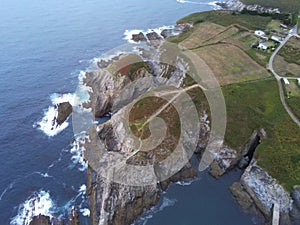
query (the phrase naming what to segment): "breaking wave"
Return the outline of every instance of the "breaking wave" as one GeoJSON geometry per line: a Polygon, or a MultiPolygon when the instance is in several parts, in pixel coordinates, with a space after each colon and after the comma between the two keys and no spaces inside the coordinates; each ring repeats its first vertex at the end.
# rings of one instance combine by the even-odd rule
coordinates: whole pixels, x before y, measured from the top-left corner
{"type": "Polygon", "coordinates": [[[10,224],[13,225],[29,225],[31,221],[34,216],[42,215],[49,216],[51,219],[54,212],[55,213],[54,208],[55,210],[55,205],[48,192],[42,190],[41,192],[35,193],[28,199],[22,204],[19,207],[17,216],[16,216],[12,219],[10,224]]]}
{"type": "MultiPolygon", "coordinates": [[[[161,34],[162,31],[165,30],[171,30],[175,28],[175,26],[171,25],[167,26],[162,26],[157,28],[145,30],[135,29],[130,30],[126,30],[124,33],[124,38],[122,39],[129,41],[127,42],[135,44],[136,42],[135,43],[132,39],[132,35],[135,34],[139,34],[141,32],[146,36],[147,33],[156,32],[158,35],[162,37],[161,34]]],[[[176,35],[175,33],[172,35],[176,35]]]]}
{"type": "Polygon", "coordinates": [[[161,204],[157,204],[159,205],[153,207],[149,210],[145,212],[142,216],[135,221],[133,225],[146,225],[149,219],[150,219],[157,213],[164,210],[165,208],[174,206],[176,204],[177,200],[175,199],[170,199],[166,197],[163,197],[161,204]]]}
{"type": "Polygon", "coordinates": [[[194,1],[182,0],[175,0],[179,3],[183,3],[182,4],[186,3],[191,4],[205,5],[209,5],[211,6],[216,10],[222,8],[217,5],[218,1],[214,1],[206,3],[207,2],[198,2],[194,1]]]}

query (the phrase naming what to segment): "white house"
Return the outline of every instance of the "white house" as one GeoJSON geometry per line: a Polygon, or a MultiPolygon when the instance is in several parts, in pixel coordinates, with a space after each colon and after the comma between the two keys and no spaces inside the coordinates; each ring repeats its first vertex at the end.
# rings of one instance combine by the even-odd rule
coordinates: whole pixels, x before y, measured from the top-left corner
{"type": "Polygon", "coordinates": [[[255,35],[266,40],[268,40],[268,38],[266,36],[265,32],[260,30],[256,30],[254,33],[255,35]]]}
{"type": "Polygon", "coordinates": [[[298,78],[297,80],[298,82],[299,87],[300,85],[300,78],[298,78]]]}
{"type": "Polygon", "coordinates": [[[282,42],[283,40],[283,38],[273,35],[272,37],[271,35],[271,40],[278,42],[282,42]]]}
{"type": "Polygon", "coordinates": [[[265,36],[266,35],[264,31],[258,30],[257,29],[254,33],[255,35],[260,36],[265,36]]]}
{"type": "Polygon", "coordinates": [[[283,80],[285,84],[285,85],[289,85],[290,84],[287,78],[283,78],[283,80]]]}
{"type": "Polygon", "coordinates": [[[263,42],[260,42],[258,46],[258,48],[263,50],[267,50],[269,46],[267,46],[269,45],[263,42]]]}

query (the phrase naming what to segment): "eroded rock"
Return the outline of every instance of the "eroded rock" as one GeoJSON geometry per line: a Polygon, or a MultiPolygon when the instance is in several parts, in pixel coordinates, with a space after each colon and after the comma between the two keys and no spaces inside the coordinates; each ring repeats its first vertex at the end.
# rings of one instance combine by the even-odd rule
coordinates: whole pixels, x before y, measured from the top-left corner
{"type": "Polygon", "coordinates": [[[58,104],[54,107],[57,108],[57,112],[58,112],[56,120],[57,124],[60,125],[65,122],[68,117],[69,117],[72,112],[73,109],[71,104],[68,102],[63,102],[58,104]]]}
{"type": "Polygon", "coordinates": [[[147,40],[145,36],[141,31],[139,34],[133,34],[132,36],[132,40],[136,42],[144,41],[148,41],[147,40]]]}

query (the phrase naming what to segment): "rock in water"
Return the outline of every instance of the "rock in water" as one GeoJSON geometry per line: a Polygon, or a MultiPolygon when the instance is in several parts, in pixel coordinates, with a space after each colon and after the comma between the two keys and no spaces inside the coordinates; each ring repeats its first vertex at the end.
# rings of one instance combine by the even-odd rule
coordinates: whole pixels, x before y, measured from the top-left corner
{"type": "Polygon", "coordinates": [[[57,108],[58,114],[56,120],[57,124],[60,125],[69,117],[72,112],[73,109],[71,104],[68,102],[62,102],[64,103],[60,103],[55,106],[57,108]]]}
{"type": "Polygon", "coordinates": [[[69,223],[67,224],[72,225],[79,225],[79,215],[78,210],[72,210],[72,211],[69,217],[70,219],[69,218],[69,223]]]}
{"type": "Polygon", "coordinates": [[[33,217],[33,218],[29,225],[51,225],[50,218],[49,216],[40,215],[38,216],[33,217]]]}
{"type": "Polygon", "coordinates": [[[152,41],[153,40],[158,40],[163,39],[155,32],[149,32],[151,33],[147,33],[146,35],[148,39],[148,40],[152,41]]]}
{"type": "Polygon", "coordinates": [[[140,34],[133,34],[132,36],[132,40],[136,42],[144,41],[148,41],[147,40],[142,32],[138,33],[140,34]]]}
{"type": "Polygon", "coordinates": [[[161,32],[161,36],[163,36],[165,38],[169,37],[172,33],[172,30],[170,29],[165,29],[161,32]]]}

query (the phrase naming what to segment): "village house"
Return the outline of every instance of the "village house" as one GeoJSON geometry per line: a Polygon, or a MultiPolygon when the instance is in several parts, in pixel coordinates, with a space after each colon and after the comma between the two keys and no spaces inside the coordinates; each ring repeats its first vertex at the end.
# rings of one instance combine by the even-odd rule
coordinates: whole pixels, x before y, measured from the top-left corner
{"type": "Polygon", "coordinates": [[[273,40],[273,41],[281,43],[283,40],[283,38],[273,35],[271,36],[271,40],[273,40]]]}
{"type": "Polygon", "coordinates": [[[260,30],[256,30],[254,33],[255,35],[265,40],[268,40],[268,36],[267,38],[265,32],[260,30]]]}
{"type": "Polygon", "coordinates": [[[258,48],[263,50],[267,50],[269,46],[267,46],[269,45],[263,42],[260,42],[258,46],[258,48]]]}

